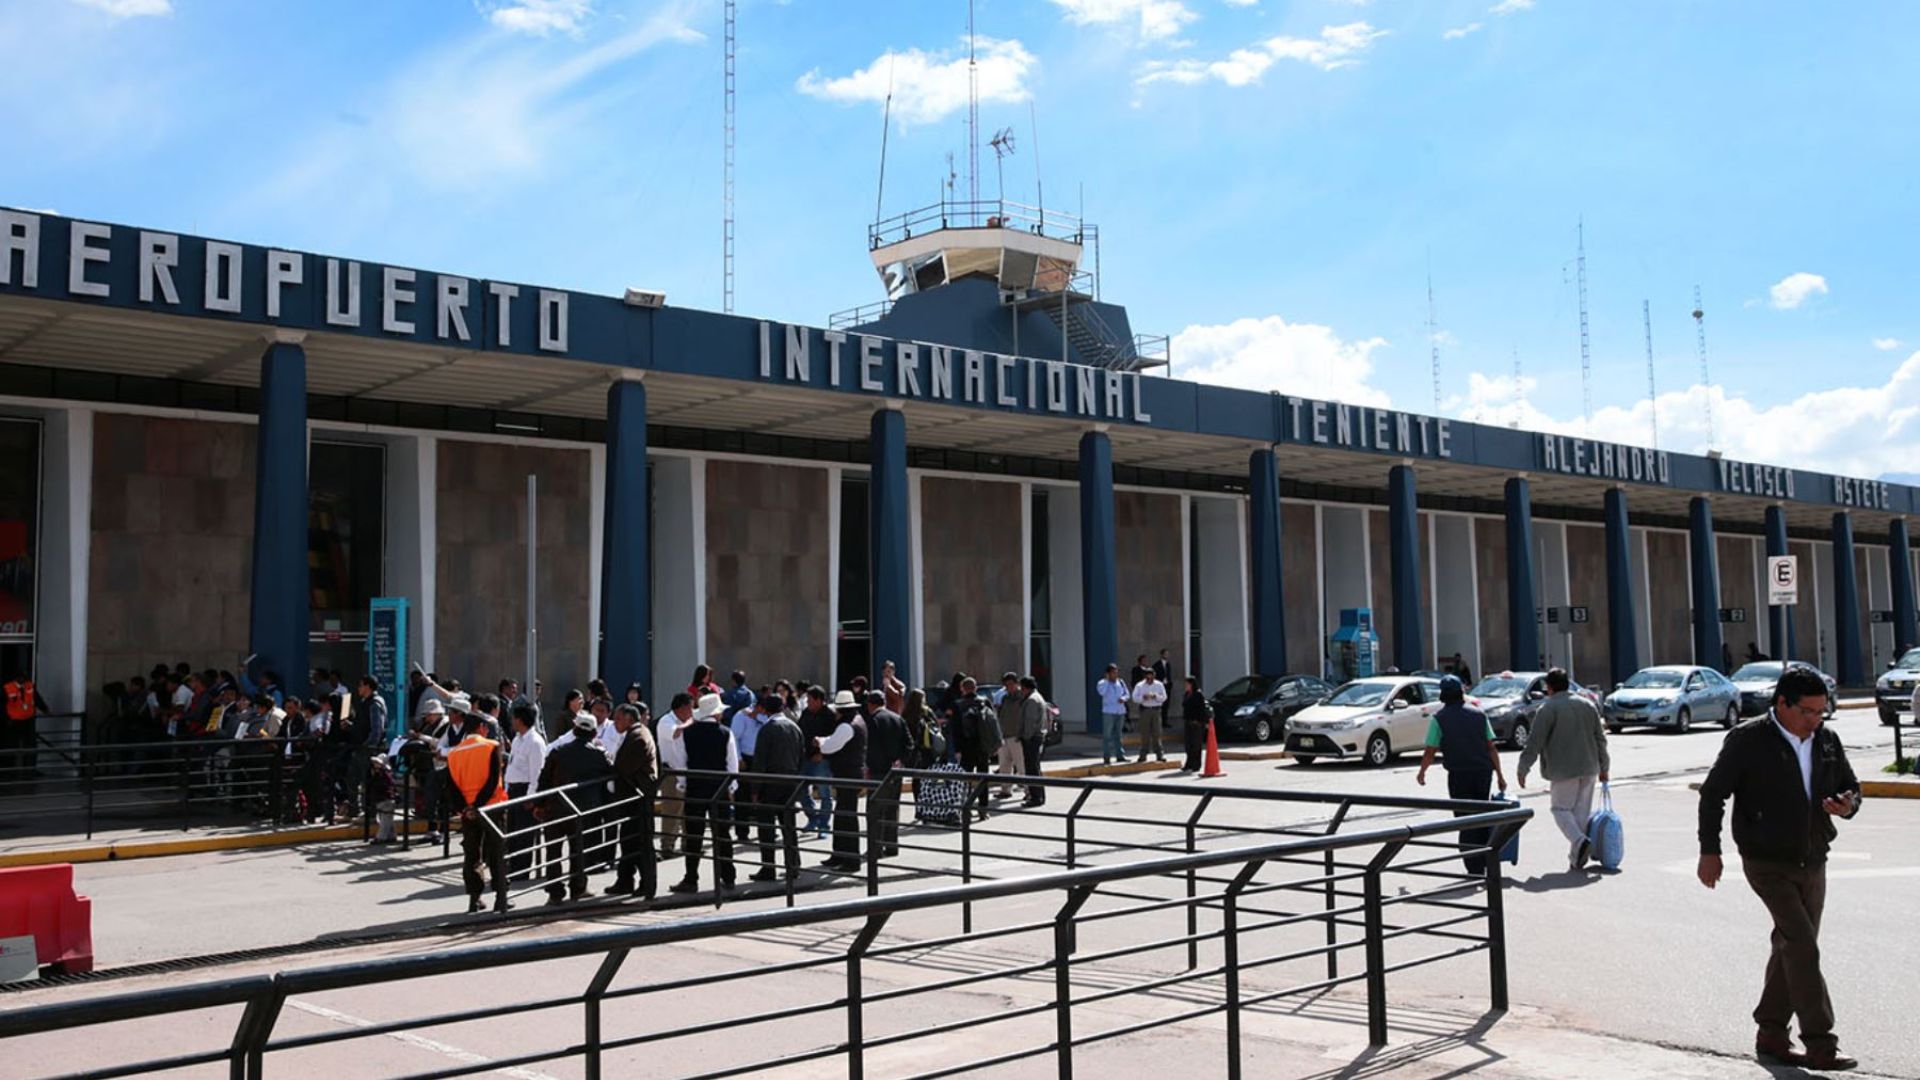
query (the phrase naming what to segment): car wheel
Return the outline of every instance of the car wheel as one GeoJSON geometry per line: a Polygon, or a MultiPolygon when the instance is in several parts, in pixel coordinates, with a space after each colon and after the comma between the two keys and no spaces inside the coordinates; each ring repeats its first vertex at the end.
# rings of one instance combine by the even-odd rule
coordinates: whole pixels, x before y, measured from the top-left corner
{"type": "Polygon", "coordinates": [[[1376,732],[1368,741],[1366,748],[1366,759],[1369,765],[1376,767],[1383,767],[1391,760],[1392,754],[1390,741],[1384,733],[1376,732]]]}
{"type": "Polygon", "coordinates": [[[1675,731],[1679,734],[1687,734],[1690,730],[1690,708],[1682,706],[1676,714],[1676,722],[1675,731]]]}
{"type": "Polygon", "coordinates": [[[1621,734],[1624,730],[1624,725],[1610,724],[1607,728],[1608,733],[1614,735],[1621,734]]]}
{"type": "Polygon", "coordinates": [[[1309,766],[1315,763],[1319,759],[1314,755],[1305,755],[1295,754],[1292,759],[1298,764],[1304,766],[1309,766]]]}
{"type": "Polygon", "coordinates": [[[1252,727],[1252,737],[1258,743],[1268,743],[1274,735],[1272,720],[1266,716],[1260,716],[1255,721],[1252,727]]]}
{"type": "Polygon", "coordinates": [[[1738,721],[1738,707],[1730,704],[1723,720],[1723,728],[1730,729],[1734,727],[1738,721]]]}
{"type": "Polygon", "coordinates": [[[1523,719],[1515,722],[1510,736],[1509,743],[1512,749],[1524,751],[1530,738],[1530,723],[1523,719]]]}
{"type": "Polygon", "coordinates": [[[1879,711],[1880,720],[1883,725],[1892,726],[1896,724],[1898,719],[1898,715],[1897,710],[1892,709],[1882,706],[1879,711]]]}

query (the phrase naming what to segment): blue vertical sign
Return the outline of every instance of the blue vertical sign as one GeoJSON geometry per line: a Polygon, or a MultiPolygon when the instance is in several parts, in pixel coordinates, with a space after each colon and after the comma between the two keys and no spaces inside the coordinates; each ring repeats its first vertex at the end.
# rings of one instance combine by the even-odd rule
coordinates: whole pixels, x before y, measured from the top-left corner
{"type": "Polygon", "coordinates": [[[389,741],[405,730],[407,718],[404,713],[405,693],[403,676],[407,669],[407,620],[409,601],[405,598],[376,598],[371,601],[367,650],[367,672],[378,681],[388,705],[388,730],[383,738],[389,741]]]}

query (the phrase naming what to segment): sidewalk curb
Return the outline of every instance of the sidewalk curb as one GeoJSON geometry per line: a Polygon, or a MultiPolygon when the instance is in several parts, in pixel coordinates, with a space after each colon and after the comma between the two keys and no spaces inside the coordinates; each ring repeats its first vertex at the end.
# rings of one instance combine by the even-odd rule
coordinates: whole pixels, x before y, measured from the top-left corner
{"type": "MultiPolygon", "coordinates": [[[[72,847],[0,854],[0,868],[72,863],[86,863],[292,845],[312,842],[355,839],[362,835],[362,827],[356,824],[299,828],[251,834],[192,837],[173,840],[100,843],[72,847]]],[[[425,822],[415,822],[414,832],[425,833],[425,822]]]]}
{"type": "MultiPolygon", "coordinates": [[[[1863,797],[1901,799],[1920,799],[1920,780],[1862,780],[1860,784],[1860,792],[1863,797]]],[[[1698,791],[1702,785],[1698,781],[1689,783],[1689,790],[1698,791]]]]}

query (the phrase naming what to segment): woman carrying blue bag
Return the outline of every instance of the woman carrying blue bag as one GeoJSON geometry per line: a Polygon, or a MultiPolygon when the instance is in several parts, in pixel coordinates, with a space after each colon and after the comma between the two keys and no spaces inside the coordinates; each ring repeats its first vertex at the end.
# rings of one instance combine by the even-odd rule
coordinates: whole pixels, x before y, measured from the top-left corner
{"type": "MultiPolygon", "coordinates": [[[[1540,704],[1534,719],[1531,736],[1521,754],[1517,768],[1518,785],[1524,790],[1531,767],[1537,759],[1542,773],[1549,782],[1552,815],[1556,825],[1570,843],[1568,870],[1575,873],[1583,869],[1594,850],[1588,827],[1594,822],[1593,804],[1596,784],[1606,784],[1610,765],[1605,728],[1597,708],[1585,698],[1571,694],[1568,673],[1555,667],[1544,677],[1550,696],[1540,704]]],[[[1616,814],[1611,819],[1612,838],[1619,840],[1619,820],[1616,814]]],[[[1616,842],[1613,865],[1618,865],[1616,842]]]]}

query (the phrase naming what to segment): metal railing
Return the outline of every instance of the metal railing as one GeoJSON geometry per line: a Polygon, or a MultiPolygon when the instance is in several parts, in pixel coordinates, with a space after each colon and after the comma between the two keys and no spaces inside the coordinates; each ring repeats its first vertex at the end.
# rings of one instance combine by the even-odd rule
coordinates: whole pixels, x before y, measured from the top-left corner
{"type": "MultiPolygon", "coordinates": [[[[143,1060],[86,1060],[72,1076],[107,1077],[226,1061],[233,1077],[262,1077],[270,1060],[288,1076],[305,1073],[319,1047],[391,1034],[453,1028],[535,1010],[568,1009],[578,1017],[577,1039],[549,1021],[513,1027],[516,1034],[554,1032],[553,1041],[514,1044],[513,1054],[410,1075],[449,1077],[576,1059],[590,1076],[672,1072],[650,1055],[723,1030],[728,1039],[700,1041],[698,1063],[683,1074],[714,1078],[839,1057],[852,1077],[864,1077],[870,1054],[899,1064],[894,1047],[921,1047],[917,1075],[946,1077],[1049,1054],[1069,1076],[1077,1050],[1153,1027],[1224,1014],[1228,1076],[1241,1076],[1241,1027],[1264,1006],[1350,984],[1363,987],[1370,1041],[1386,1042],[1388,975],[1485,951],[1492,1007],[1507,1007],[1504,911],[1498,853],[1532,812],[1509,804],[1100,780],[1005,778],[1058,798],[1051,806],[1012,809],[984,797],[1003,777],[900,769],[875,780],[832,779],[833,787],[861,793],[861,870],[832,879],[864,883],[865,897],[795,904],[795,875],[785,875],[783,908],[352,963],[0,1012],[0,1054],[26,1051],[29,1036],[241,1005],[239,1024],[214,1048],[143,1060]],[[599,961],[586,985],[556,997],[514,998],[533,976],[471,984],[506,988],[454,1011],[422,1014],[417,991],[391,1015],[341,1030],[276,1035],[276,1022],[289,997],[353,989],[356,1013],[372,1011],[369,986],[582,957],[599,961]],[[697,972],[673,971],[663,946],[806,927],[844,935],[842,948],[779,937],[753,939],[788,952],[773,960],[697,972]],[[966,785],[958,824],[905,826],[889,855],[879,812],[894,798],[910,808],[944,782],[966,785]],[[743,1009],[756,981],[824,976],[837,988],[779,1008],[743,1009]],[[1175,1004],[1152,1020],[1102,1027],[1100,1004],[1130,994],[1154,994],[1175,1004]],[[950,1035],[985,1024],[1007,1025],[988,1057],[959,1062],[950,1035]],[[845,1037],[819,1042],[783,1021],[839,1015],[845,1037]],[[622,1006],[675,994],[677,1027],[639,1024],[661,1010],[622,1006]],[[887,1024],[915,1003],[938,997],[934,1022],[887,1024]],[[1355,829],[1360,813],[1425,815],[1424,820],[1355,829]],[[986,989],[1006,998],[987,1013],[973,1016],[965,992],[986,989]],[[1280,823],[1288,805],[1326,817],[1280,823]],[[1448,867],[1465,857],[1485,862],[1472,874],[1448,867]],[[1055,902],[1041,918],[1029,909],[1040,896],[1055,902]],[[1087,928],[1097,927],[1098,948],[1081,947],[1087,928]],[[717,987],[722,997],[709,1007],[694,1000],[717,987]]],[[[576,786],[493,806],[482,816],[509,845],[519,830],[505,826],[507,811],[541,797],[569,807],[536,826],[603,830],[635,807],[622,799],[591,807],[567,796],[576,786]]],[[[121,1054],[138,1041],[90,1038],[87,1054],[121,1054]]],[[[516,879],[525,888],[541,887],[537,866],[516,879]]],[[[774,777],[774,787],[816,782],[816,777],[774,777]]]]}
{"type": "Polygon", "coordinates": [[[1002,199],[974,201],[943,199],[937,202],[880,220],[869,226],[870,250],[908,239],[915,235],[947,228],[1006,228],[1078,244],[1084,244],[1086,230],[1079,216],[1002,199]]]}
{"type": "Polygon", "coordinates": [[[832,313],[828,319],[828,329],[837,330],[844,330],[873,323],[884,317],[891,311],[894,302],[891,298],[832,313]]]}

